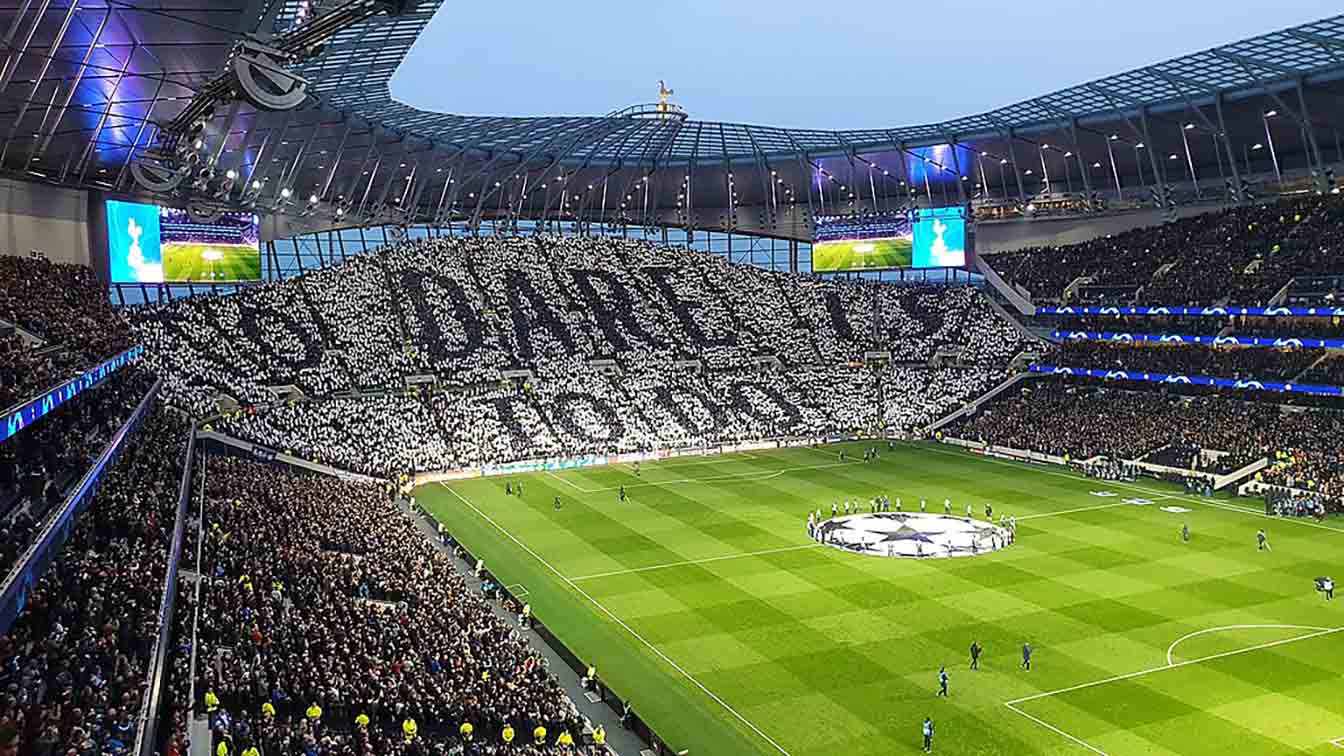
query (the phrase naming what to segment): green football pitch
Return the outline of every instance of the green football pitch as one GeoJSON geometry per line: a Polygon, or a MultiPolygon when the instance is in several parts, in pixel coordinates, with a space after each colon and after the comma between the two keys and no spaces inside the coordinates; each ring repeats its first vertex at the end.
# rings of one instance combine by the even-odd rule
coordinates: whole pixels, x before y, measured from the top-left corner
{"type": "Polygon", "coordinates": [[[162,253],[165,280],[172,282],[224,282],[261,280],[261,262],[259,250],[246,245],[225,245],[186,243],[163,244],[162,253]]]}
{"type": "Polygon", "coordinates": [[[817,271],[838,271],[910,267],[913,263],[913,241],[908,238],[835,241],[814,243],[812,249],[812,270],[817,271]]]}
{"type": "Polygon", "coordinates": [[[524,483],[524,497],[506,496],[504,477],[422,486],[416,498],[515,592],[524,592],[535,613],[674,747],[705,756],[917,753],[924,716],[935,720],[935,753],[1159,755],[1344,754],[1344,687],[1344,602],[1326,602],[1312,581],[1337,569],[1344,544],[1344,523],[1270,519],[1253,500],[1189,498],[1159,482],[1115,483],[1084,479],[1061,470],[986,459],[947,447],[903,444],[874,463],[852,461],[862,444],[647,462],[638,475],[626,465],[509,478],[524,483]],[[851,496],[866,501],[878,492],[901,497],[908,512],[923,496],[935,513],[949,497],[957,514],[968,504],[1017,516],[1017,542],[1003,550],[972,557],[921,560],[858,555],[815,544],[806,537],[806,513],[851,496]],[[945,664],[951,677],[949,698],[937,697],[937,671],[945,664]],[[986,648],[979,671],[968,670],[971,641],[986,648]],[[1018,666],[1024,641],[1035,648],[1030,672],[1018,666]],[[1256,550],[1256,529],[1266,528],[1273,551],[1256,550]],[[1178,537],[1183,523],[1193,531],[1188,544],[1178,537]]]}

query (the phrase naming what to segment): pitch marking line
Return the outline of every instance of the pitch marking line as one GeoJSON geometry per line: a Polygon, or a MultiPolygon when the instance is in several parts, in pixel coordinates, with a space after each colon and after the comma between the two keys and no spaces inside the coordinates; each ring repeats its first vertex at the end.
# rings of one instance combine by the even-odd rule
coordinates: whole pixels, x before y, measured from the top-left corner
{"type": "Polygon", "coordinates": [[[1231,630],[1254,629],[1288,629],[1322,631],[1331,630],[1324,627],[1287,624],[1238,624],[1208,628],[1193,632],[1179,638],[1169,646],[1166,656],[1168,666],[1174,666],[1174,651],[1178,645],[1187,640],[1204,635],[1231,630]]]}
{"type": "Polygon", "coordinates": [[[1122,502],[1112,502],[1112,503],[1048,512],[1034,514],[1017,517],[1018,521],[1030,520],[1077,513],[1101,510],[1123,506],[1133,506],[1122,502]]]}
{"type": "MultiPolygon", "coordinates": [[[[1036,519],[1083,512],[1093,511],[1125,506],[1138,506],[1125,501],[1118,501],[1105,504],[1095,505],[1070,509],[1032,514],[1017,517],[1018,521],[1036,519]]],[[[1178,497],[1173,495],[1153,496],[1151,501],[1155,502],[1178,497]]]]}
{"type": "Polygon", "coordinates": [[[530,591],[526,589],[522,583],[517,583],[505,586],[505,589],[516,598],[520,599],[530,594],[530,591]]]}
{"type": "Polygon", "coordinates": [[[550,477],[575,489],[583,493],[594,493],[596,490],[590,490],[579,486],[565,478],[557,475],[548,470],[544,473],[550,477]]]}
{"type": "Polygon", "coordinates": [[[1160,671],[1180,668],[1191,665],[1275,647],[1295,642],[1321,637],[1344,631],[1344,626],[1332,628],[1322,629],[1317,631],[1284,639],[1263,643],[1188,660],[1166,664],[1137,671],[1105,678],[1011,700],[1005,703],[1014,705],[1074,691],[1148,675],[1160,671]]]}
{"type": "Polygon", "coordinates": [[[1106,752],[1082,740],[1047,722],[1018,708],[1013,703],[1009,702],[1004,705],[1014,712],[1028,719],[1101,756],[1110,756],[1106,752]]]}
{"type": "Polygon", "coordinates": [[[1344,737],[1339,737],[1328,742],[1338,748],[1344,749],[1344,737]]]}
{"type": "Polygon", "coordinates": [[[578,576],[567,579],[573,581],[579,581],[659,570],[683,566],[698,565],[722,561],[779,553],[817,548],[823,545],[819,543],[812,543],[748,552],[736,553],[700,559],[686,560],[635,568],[624,569],[578,576]]]}
{"type": "Polygon", "coordinates": [[[1110,756],[1106,752],[1019,708],[1019,704],[1074,691],[1139,677],[1165,670],[1173,669],[1319,637],[1344,631],[1344,627],[1318,629],[1314,632],[1179,662],[1172,662],[1172,652],[1177,645],[1188,638],[1222,630],[1242,628],[1294,628],[1307,629],[1307,626],[1284,625],[1247,625],[1211,628],[1181,637],[1169,647],[1167,664],[1142,670],[1014,699],[1003,703],[1007,708],[1085,748],[1101,756],[1110,756]]]}
{"type": "MultiPolygon", "coordinates": [[[[738,481],[755,482],[773,479],[793,472],[859,464],[863,463],[847,461],[813,465],[787,467],[775,470],[757,470],[723,474],[696,478],[683,478],[660,481],[649,481],[623,485],[625,489],[711,482],[733,482],[738,481]]],[[[584,493],[592,494],[620,490],[621,485],[592,488],[583,488],[547,471],[547,474],[584,493]]]]}
{"type": "Polygon", "coordinates": [[[573,580],[566,577],[555,567],[454,489],[444,484],[446,489],[483,519],[541,564],[563,582],[598,609],[691,683],[749,729],[765,741],[783,756],[791,756],[786,749],[732,707],[654,645],[636,631],[632,627],[585,591],[573,580]]]}

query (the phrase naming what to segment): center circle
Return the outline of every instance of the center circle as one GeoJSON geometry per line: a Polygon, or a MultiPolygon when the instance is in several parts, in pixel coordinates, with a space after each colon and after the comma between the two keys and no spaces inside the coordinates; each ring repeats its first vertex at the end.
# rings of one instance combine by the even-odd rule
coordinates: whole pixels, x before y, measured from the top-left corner
{"type": "Polygon", "coordinates": [[[887,512],[838,516],[811,527],[812,538],[822,544],[851,552],[888,557],[933,558],[973,556],[1000,550],[1013,542],[1015,534],[1008,528],[997,526],[990,522],[955,516],[926,513],[887,512]]]}

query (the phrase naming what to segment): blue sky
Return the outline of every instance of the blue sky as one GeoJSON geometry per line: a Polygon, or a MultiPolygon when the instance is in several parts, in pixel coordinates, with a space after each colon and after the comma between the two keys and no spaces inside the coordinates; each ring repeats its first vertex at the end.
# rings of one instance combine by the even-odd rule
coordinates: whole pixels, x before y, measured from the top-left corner
{"type": "Polygon", "coordinates": [[[1319,0],[1276,0],[1271,4],[1230,0],[1028,0],[964,0],[915,4],[893,0],[673,0],[572,0],[565,2],[534,0],[508,4],[447,0],[391,83],[394,96],[414,106],[443,112],[497,115],[600,115],[623,106],[656,100],[656,80],[665,79],[694,118],[816,128],[861,128],[914,124],[975,113],[1099,77],[1340,12],[1336,3],[1319,0]]]}

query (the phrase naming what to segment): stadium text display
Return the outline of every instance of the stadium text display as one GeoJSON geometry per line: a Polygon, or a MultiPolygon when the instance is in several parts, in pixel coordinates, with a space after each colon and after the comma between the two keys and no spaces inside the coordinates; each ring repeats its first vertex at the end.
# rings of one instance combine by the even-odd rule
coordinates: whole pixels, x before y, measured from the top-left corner
{"type": "Polygon", "coordinates": [[[838,217],[821,217],[817,219],[812,250],[812,271],[817,272],[858,271],[897,268],[937,268],[966,267],[967,213],[963,207],[947,207],[860,218],[838,217]]]}
{"type": "Polygon", "coordinates": [[[1074,331],[1066,332],[1057,330],[1052,332],[1054,338],[1075,341],[1094,341],[1120,343],[1199,344],[1218,346],[1232,346],[1282,348],[1344,349],[1344,340],[1307,337],[1208,336],[1169,334],[1141,334],[1114,332],[1094,332],[1074,331]]]}
{"type": "Polygon", "coordinates": [[[247,213],[226,213],[213,223],[194,222],[185,211],[148,204],[108,200],[106,206],[110,270],[112,281],[120,283],[209,282],[218,283],[260,280],[261,275],[258,217],[247,213]]]}
{"type": "Polygon", "coordinates": [[[1041,306],[1036,308],[1036,315],[1062,315],[1151,316],[1155,317],[1172,316],[1221,317],[1238,316],[1279,317],[1344,317],[1344,307],[1254,307],[1220,306],[1198,307],[1176,306],[1169,307],[1163,306],[1041,306]]]}
{"type": "Polygon", "coordinates": [[[1038,364],[1030,364],[1029,372],[1053,375],[1083,376],[1113,380],[1123,380],[1188,385],[1211,386],[1244,390],[1308,394],[1326,396],[1344,396],[1344,387],[1223,378],[1203,376],[1191,376],[1149,372],[1139,372],[1085,368],[1064,367],[1038,364]]]}

